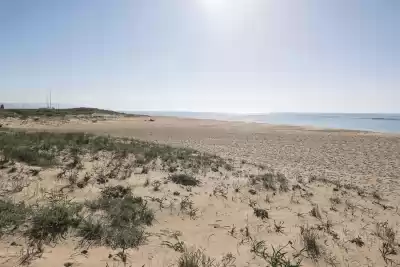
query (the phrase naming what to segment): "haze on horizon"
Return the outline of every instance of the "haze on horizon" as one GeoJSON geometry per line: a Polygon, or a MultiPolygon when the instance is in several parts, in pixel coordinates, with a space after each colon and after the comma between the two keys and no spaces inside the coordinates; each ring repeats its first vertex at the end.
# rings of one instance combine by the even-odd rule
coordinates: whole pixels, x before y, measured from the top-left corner
{"type": "Polygon", "coordinates": [[[120,110],[177,110],[211,112],[255,113],[276,112],[377,112],[400,113],[400,15],[400,1],[394,0],[297,0],[112,0],[35,0],[0,0],[0,102],[43,103],[50,89],[53,95],[53,102],[120,110]]]}

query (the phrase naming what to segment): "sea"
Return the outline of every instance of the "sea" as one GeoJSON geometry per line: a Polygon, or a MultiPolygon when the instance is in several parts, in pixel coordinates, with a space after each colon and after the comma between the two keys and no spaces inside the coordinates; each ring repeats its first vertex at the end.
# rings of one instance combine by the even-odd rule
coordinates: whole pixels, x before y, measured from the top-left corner
{"type": "Polygon", "coordinates": [[[140,114],[154,116],[171,116],[185,118],[208,119],[231,121],[238,121],[262,123],[281,125],[310,126],[321,128],[341,129],[367,131],[390,133],[400,133],[400,114],[362,113],[279,113],[257,114],[239,114],[221,113],[199,112],[162,111],[131,111],[130,113],[140,114]]]}

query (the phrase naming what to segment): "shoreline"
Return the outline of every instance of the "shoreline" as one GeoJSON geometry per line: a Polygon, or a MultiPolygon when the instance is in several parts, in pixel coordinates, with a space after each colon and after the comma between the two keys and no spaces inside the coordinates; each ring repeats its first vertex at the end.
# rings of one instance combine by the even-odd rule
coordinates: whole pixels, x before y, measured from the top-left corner
{"type": "Polygon", "coordinates": [[[289,125],[311,128],[318,128],[340,130],[345,130],[366,132],[389,133],[400,134],[400,125],[396,126],[388,123],[392,122],[393,123],[400,122],[400,114],[360,113],[280,113],[258,114],[241,114],[194,112],[152,112],[148,111],[146,115],[157,117],[174,117],[181,118],[213,120],[237,122],[250,122],[286,126],[291,126],[289,125]]]}
{"type": "Polygon", "coordinates": [[[275,124],[266,122],[258,121],[233,120],[229,120],[200,118],[195,118],[172,116],[149,116],[149,117],[157,119],[157,118],[162,119],[192,120],[201,121],[213,121],[221,123],[235,123],[252,124],[264,126],[276,130],[282,129],[285,130],[289,130],[312,131],[318,131],[336,133],[345,133],[362,134],[379,135],[396,136],[400,136],[400,132],[388,132],[368,130],[363,130],[342,128],[338,128],[322,127],[310,125],[281,124],[275,124]]]}

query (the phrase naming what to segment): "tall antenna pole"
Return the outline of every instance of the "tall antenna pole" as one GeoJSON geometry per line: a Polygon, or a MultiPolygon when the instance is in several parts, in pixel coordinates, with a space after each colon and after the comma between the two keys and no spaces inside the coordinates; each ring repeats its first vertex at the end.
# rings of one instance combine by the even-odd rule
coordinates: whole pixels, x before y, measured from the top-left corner
{"type": "Polygon", "coordinates": [[[51,100],[52,95],[52,91],[50,89],[50,110],[52,107],[52,98],[51,100]]]}

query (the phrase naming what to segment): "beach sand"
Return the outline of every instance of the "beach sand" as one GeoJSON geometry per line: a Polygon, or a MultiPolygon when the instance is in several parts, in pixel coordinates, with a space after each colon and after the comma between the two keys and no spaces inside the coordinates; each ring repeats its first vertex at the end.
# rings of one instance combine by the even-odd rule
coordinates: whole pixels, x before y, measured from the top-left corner
{"type": "MultiPolygon", "coordinates": [[[[43,121],[8,119],[2,121],[3,127],[58,132],[85,132],[98,135],[135,138],[180,147],[186,147],[217,155],[232,162],[234,169],[229,171],[208,171],[200,175],[202,186],[189,189],[169,183],[162,183],[161,190],[156,192],[150,187],[142,186],[147,180],[164,182],[169,173],[156,167],[147,174],[134,173],[127,179],[109,183],[131,186],[135,195],[162,199],[167,208],[159,208],[159,203],[152,203],[151,207],[156,210],[157,223],[148,229],[150,235],[148,244],[128,251],[128,266],[173,266],[181,254],[162,244],[163,241],[183,241],[187,247],[203,249],[204,253],[220,262],[230,261],[223,266],[268,266],[265,260],[254,252],[254,245],[261,240],[271,254],[273,248],[283,247],[290,257],[302,259],[302,266],[383,266],[400,263],[397,228],[400,222],[398,207],[400,203],[400,135],[273,125],[251,123],[157,117],[152,121],[145,117],[105,120],[93,120],[72,119],[62,122],[54,120],[43,121]],[[288,180],[289,190],[269,191],[258,184],[251,184],[251,178],[268,172],[283,173],[288,180]],[[308,227],[316,233],[321,254],[316,259],[303,250],[306,245],[302,237],[303,229],[308,227]],[[179,212],[179,204],[185,196],[190,197],[198,211],[198,217],[194,219],[179,212]],[[269,211],[269,219],[262,220],[253,214],[255,206],[269,211]],[[389,242],[394,251],[382,252],[389,242]],[[394,241],[388,236],[389,228],[394,230],[394,241]],[[312,210],[321,214],[316,217],[312,210]],[[179,196],[173,195],[178,190],[179,196]]],[[[53,248],[48,246],[41,257],[31,262],[31,266],[61,266],[67,262],[75,266],[124,266],[116,257],[107,257],[115,252],[106,247],[92,247],[87,255],[82,255],[76,247],[76,240],[71,238],[53,248]]],[[[20,192],[13,195],[15,199],[25,200],[33,194],[38,198],[37,188],[58,188],[63,186],[63,182],[54,180],[58,170],[48,169],[41,172],[40,181],[27,177],[32,182],[20,192]]],[[[13,266],[18,262],[22,247],[9,245],[14,237],[9,237],[1,246],[0,266],[13,266]]],[[[97,197],[103,187],[94,183],[83,189],[69,192],[70,197],[83,200],[97,197]]],[[[84,171],[91,171],[94,167],[87,161],[84,171]]],[[[3,177],[7,175],[7,169],[0,170],[3,177]]],[[[27,166],[21,165],[22,174],[27,166]]],[[[18,244],[24,243],[19,239],[18,244]]]]}

